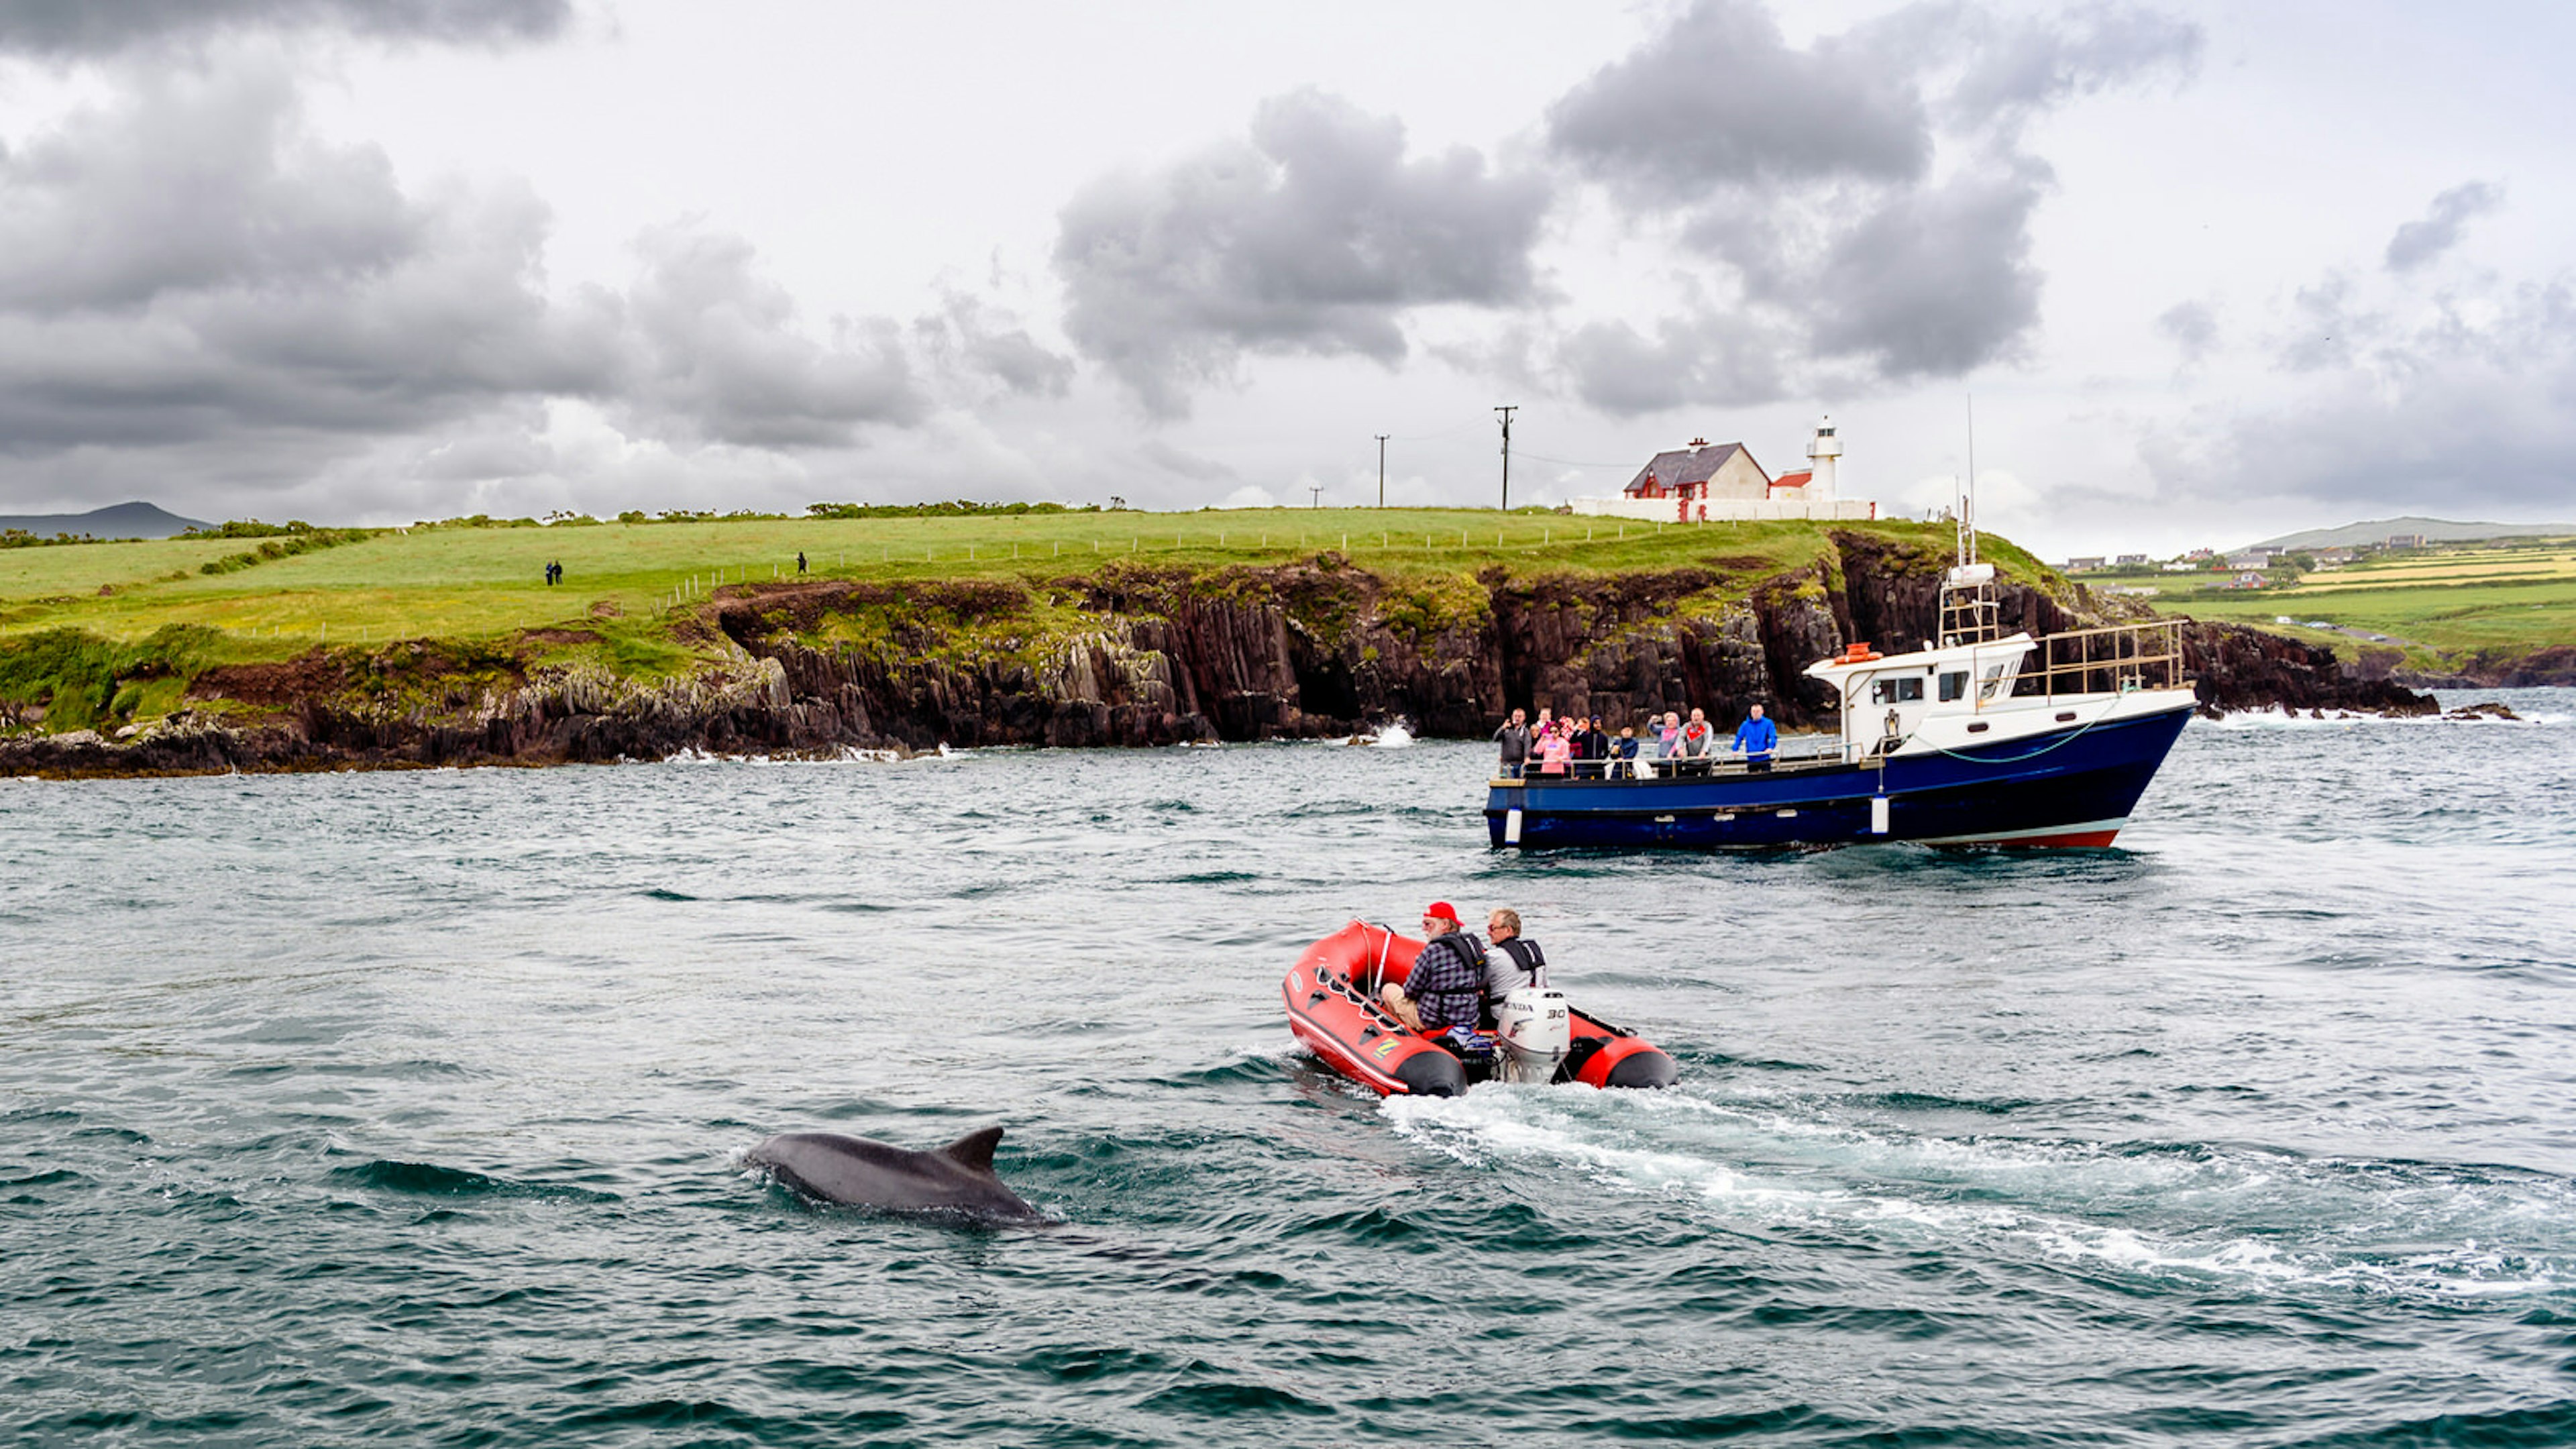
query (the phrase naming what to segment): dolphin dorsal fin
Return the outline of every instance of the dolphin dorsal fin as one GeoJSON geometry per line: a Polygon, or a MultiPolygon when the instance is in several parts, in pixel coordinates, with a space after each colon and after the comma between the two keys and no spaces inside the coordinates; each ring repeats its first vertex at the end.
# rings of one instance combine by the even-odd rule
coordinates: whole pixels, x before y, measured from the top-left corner
{"type": "Polygon", "coordinates": [[[992,1160],[995,1147],[1003,1136],[1003,1128],[995,1125],[967,1135],[939,1150],[938,1154],[970,1169],[990,1174],[993,1170],[992,1160]]]}

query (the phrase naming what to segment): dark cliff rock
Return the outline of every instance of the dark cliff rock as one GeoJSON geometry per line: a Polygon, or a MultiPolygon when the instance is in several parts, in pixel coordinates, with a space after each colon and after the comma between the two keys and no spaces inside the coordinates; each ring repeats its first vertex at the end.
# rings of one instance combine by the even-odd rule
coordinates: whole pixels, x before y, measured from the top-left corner
{"type": "MultiPolygon", "coordinates": [[[[1515,576],[1496,566],[1474,579],[1392,584],[1329,552],[1298,564],[1196,571],[1125,566],[1051,581],[811,582],[725,587],[683,630],[728,649],[730,660],[689,679],[643,684],[594,669],[535,670],[509,648],[414,643],[205,672],[189,693],[208,713],[182,713],[123,742],[33,734],[0,739],[0,771],[68,775],[583,762],[666,757],[679,752],[802,754],[998,745],[1124,746],[1344,735],[1402,716],[1423,736],[1483,737],[1512,706],[1601,714],[1612,723],[1696,707],[1729,721],[1758,701],[1791,730],[1831,724],[1832,694],[1802,671],[1854,641],[1905,650],[1937,633],[1942,555],[1881,536],[1837,530],[1824,557],[1781,573],[1764,559],[1712,557],[1699,566],[1623,574],[1515,576]]],[[[2180,643],[2204,707],[2431,712],[2431,700],[2320,648],[2232,625],[2185,622],[2180,643]]],[[[2045,634],[2134,616],[2071,589],[2065,598],[2009,580],[1997,589],[2003,628],[2045,634]]]]}
{"type": "Polygon", "coordinates": [[[2276,708],[2353,710],[2408,716],[2438,713],[2436,701],[2354,664],[2340,663],[2330,649],[2235,625],[2189,621],[2182,630],[2185,661],[2204,709],[2211,712],[2276,708]]]}

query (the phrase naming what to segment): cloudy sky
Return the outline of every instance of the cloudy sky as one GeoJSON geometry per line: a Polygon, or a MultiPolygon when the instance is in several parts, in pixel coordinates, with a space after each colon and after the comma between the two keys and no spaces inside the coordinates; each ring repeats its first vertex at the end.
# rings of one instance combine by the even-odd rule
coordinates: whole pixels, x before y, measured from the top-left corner
{"type": "Polygon", "coordinates": [[[796,508],[820,499],[1020,498],[1180,507],[1374,502],[1384,432],[1389,502],[1491,506],[1500,484],[1493,405],[1515,403],[1513,501],[1613,491],[1651,451],[1700,437],[1742,441],[1775,473],[1795,464],[1820,413],[1842,428],[1847,493],[1919,513],[1965,468],[1970,398],[1986,521],[2047,553],[2173,549],[2404,512],[2523,521],[2576,518],[2576,192],[2563,137],[2576,133],[2576,11],[2552,6],[1863,3],[949,3],[934,7],[750,0],[0,0],[0,512],[73,511],[141,496],[190,515],[387,523],[481,511],[796,508]]]}

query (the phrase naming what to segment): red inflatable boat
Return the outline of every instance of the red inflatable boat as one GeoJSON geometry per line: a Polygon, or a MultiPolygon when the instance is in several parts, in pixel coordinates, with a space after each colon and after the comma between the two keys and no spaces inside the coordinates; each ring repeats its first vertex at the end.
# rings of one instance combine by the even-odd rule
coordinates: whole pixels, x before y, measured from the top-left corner
{"type": "MultiPolygon", "coordinates": [[[[1408,1030],[1375,999],[1382,983],[1404,983],[1423,942],[1398,935],[1388,928],[1355,921],[1309,947],[1283,981],[1283,996],[1292,1032],[1335,1070],[1383,1095],[1454,1096],[1485,1075],[1486,1063],[1466,1061],[1428,1035],[1408,1030]]],[[[1570,1010],[1571,1043],[1554,1080],[1579,1081],[1595,1087],[1658,1088],[1672,1085],[1679,1077],[1672,1058],[1633,1033],[1570,1010]]]]}

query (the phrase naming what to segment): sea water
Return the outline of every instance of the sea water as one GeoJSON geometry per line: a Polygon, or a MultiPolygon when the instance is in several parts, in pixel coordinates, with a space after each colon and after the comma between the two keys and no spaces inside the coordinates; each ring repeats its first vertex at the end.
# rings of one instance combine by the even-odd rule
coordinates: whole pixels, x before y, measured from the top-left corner
{"type": "Polygon", "coordinates": [[[904,763],[754,763],[0,785],[0,1442],[46,1444],[1373,1444],[1715,1439],[1799,1445],[2535,1445],[2576,1437],[2576,697],[2503,694],[2531,723],[2240,718],[2192,724],[2115,850],[2047,855],[1944,854],[1905,845],[1765,856],[1490,853],[1481,816],[1487,746],[970,753],[904,763]],[[1301,947],[1353,917],[1409,925],[1432,899],[1519,909],[1577,1004],[1663,1044],[1684,1076],[1664,1094],[1483,1086],[1460,1100],[1380,1103],[1292,1046],[1277,988],[1301,947]],[[994,1230],[806,1205],[743,1167],[768,1133],[828,1128],[925,1148],[996,1122],[1001,1174],[1062,1226],[994,1230]]]}

